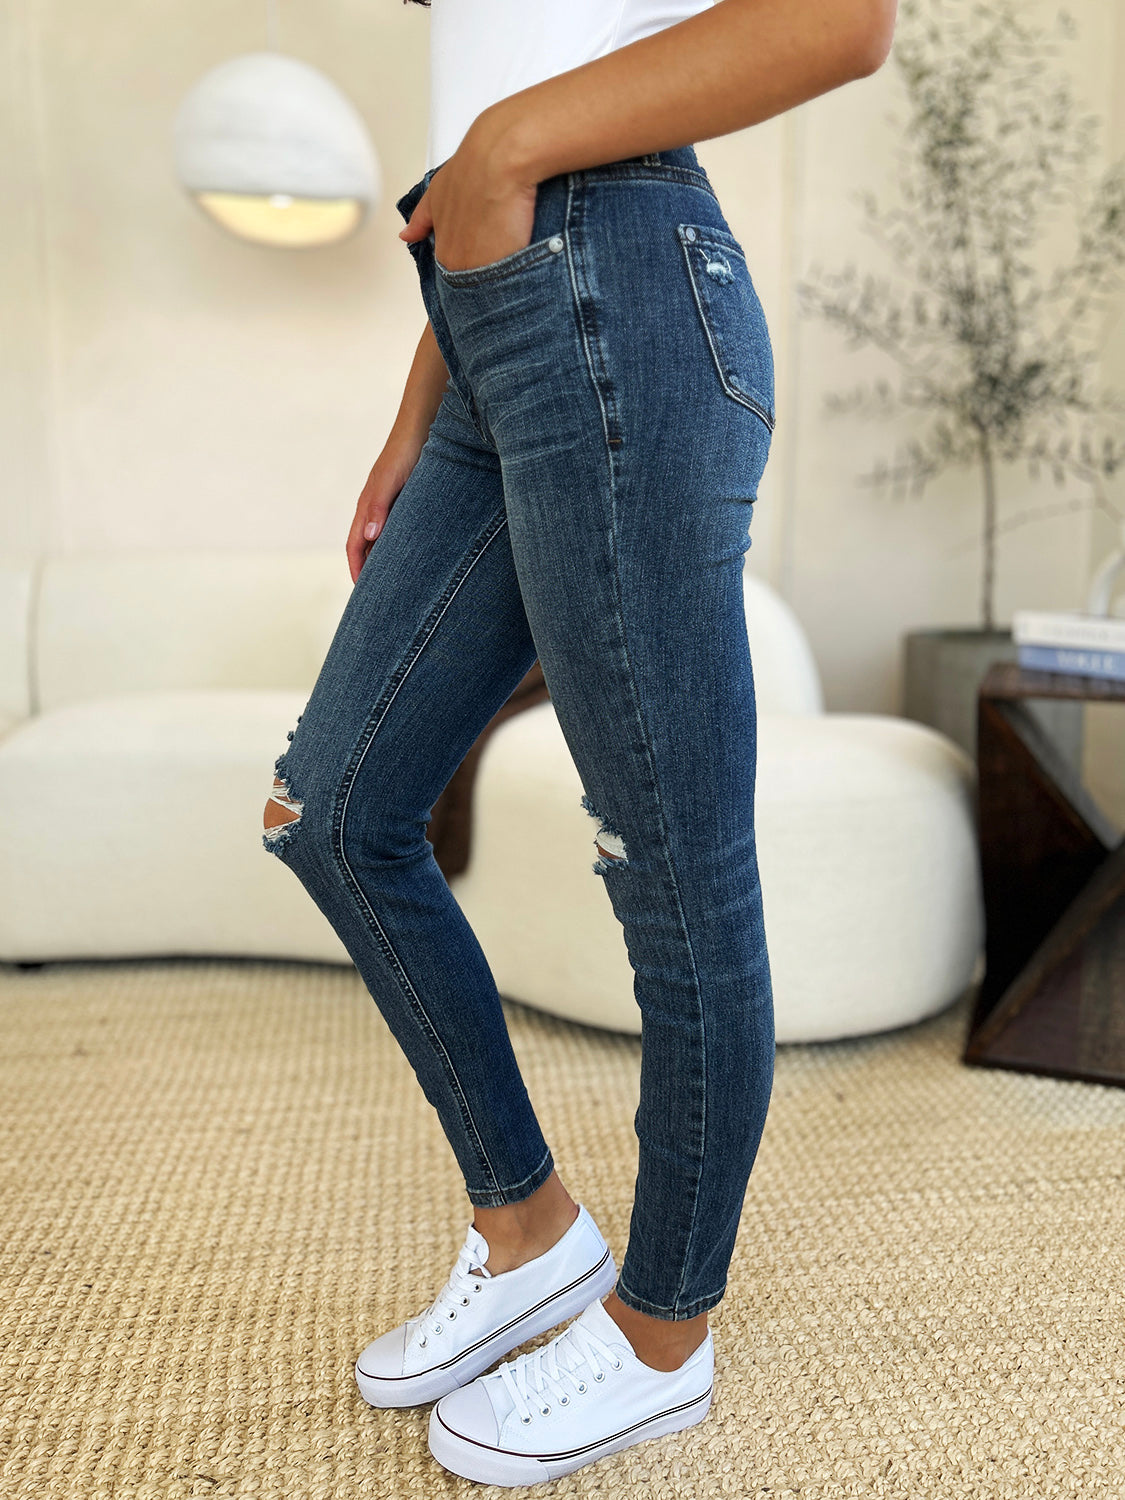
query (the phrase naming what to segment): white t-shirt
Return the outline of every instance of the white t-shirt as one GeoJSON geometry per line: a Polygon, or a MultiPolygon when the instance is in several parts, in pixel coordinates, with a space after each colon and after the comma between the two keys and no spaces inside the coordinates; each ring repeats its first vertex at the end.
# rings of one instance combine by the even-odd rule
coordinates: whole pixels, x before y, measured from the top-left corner
{"type": "Polygon", "coordinates": [[[578,66],[711,7],[715,0],[430,0],[430,109],[426,170],[451,157],[478,113],[497,101],[552,76],[578,66]]]}

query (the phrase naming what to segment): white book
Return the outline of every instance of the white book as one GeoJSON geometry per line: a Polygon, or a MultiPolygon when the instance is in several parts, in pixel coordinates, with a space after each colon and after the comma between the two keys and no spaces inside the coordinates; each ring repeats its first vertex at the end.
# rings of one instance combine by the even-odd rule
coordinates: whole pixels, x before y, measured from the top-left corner
{"type": "Polygon", "coordinates": [[[1039,645],[1077,649],[1112,651],[1125,651],[1125,618],[1072,612],[1031,610],[1014,610],[1012,621],[1013,640],[1018,645],[1039,645]]]}

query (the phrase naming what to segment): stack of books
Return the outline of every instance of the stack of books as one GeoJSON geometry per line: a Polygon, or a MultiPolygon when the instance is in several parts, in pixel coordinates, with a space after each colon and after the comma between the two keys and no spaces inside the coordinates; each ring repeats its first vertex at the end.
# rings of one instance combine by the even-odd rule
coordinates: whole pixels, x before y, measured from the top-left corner
{"type": "Polygon", "coordinates": [[[1012,630],[1020,665],[1035,670],[1125,680],[1125,617],[1086,614],[1077,612],[1055,612],[1017,609],[1013,614],[1012,630]]]}

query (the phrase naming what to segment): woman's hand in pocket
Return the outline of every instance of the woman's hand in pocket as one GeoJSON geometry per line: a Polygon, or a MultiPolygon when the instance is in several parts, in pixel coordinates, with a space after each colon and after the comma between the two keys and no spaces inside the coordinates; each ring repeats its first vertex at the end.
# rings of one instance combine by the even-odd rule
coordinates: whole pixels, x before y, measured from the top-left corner
{"type": "Polygon", "coordinates": [[[496,261],[527,247],[532,237],[538,184],[521,181],[498,165],[499,153],[483,144],[483,137],[470,130],[455,153],[436,171],[399,237],[411,243],[434,233],[434,255],[443,267],[450,270],[472,269],[496,261]]]}

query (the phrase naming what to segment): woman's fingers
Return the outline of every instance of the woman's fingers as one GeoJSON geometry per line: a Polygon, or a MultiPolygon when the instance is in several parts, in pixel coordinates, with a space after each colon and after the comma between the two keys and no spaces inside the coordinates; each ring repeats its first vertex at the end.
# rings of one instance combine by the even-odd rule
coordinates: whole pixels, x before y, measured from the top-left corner
{"type": "Polygon", "coordinates": [[[353,583],[357,580],[371,548],[382,531],[389,513],[417,459],[417,451],[412,447],[408,453],[393,453],[386,448],[372,468],[359,498],[347,541],[346,548],[353,583]]]}
{"type": "Polygon", "coordinates": [[[353,584],[357,579],[372,546],[383,526],[393,500],[380,498],[377,493],[372,493],[372,483],[370,477],[361,494],[349,532],[346,548],[353,584]]]}
{"type": "Polygon", "coordinates": [[[369,509],[361,500],[350,530],[347,543],[347,552],[353,583],[356,581],[371,549],[381,532],[390,508],[390,503],[369,509]]]}
{"type": "Polygon", "coordinates": [[[357,581],[372,544],[366,541],[363,536],[361,524],[358,517],[353,523],[347,539],[346,550],[350,574],[353,584],[357,581]]]}
{"type": "Polygon", "coordinates": [[[428,187],[419,200],[406,224],[399,232],[399,237],[408,242],[426,238],[434,226],[430,211],[429,198],[430,191],[428,187]]]}

